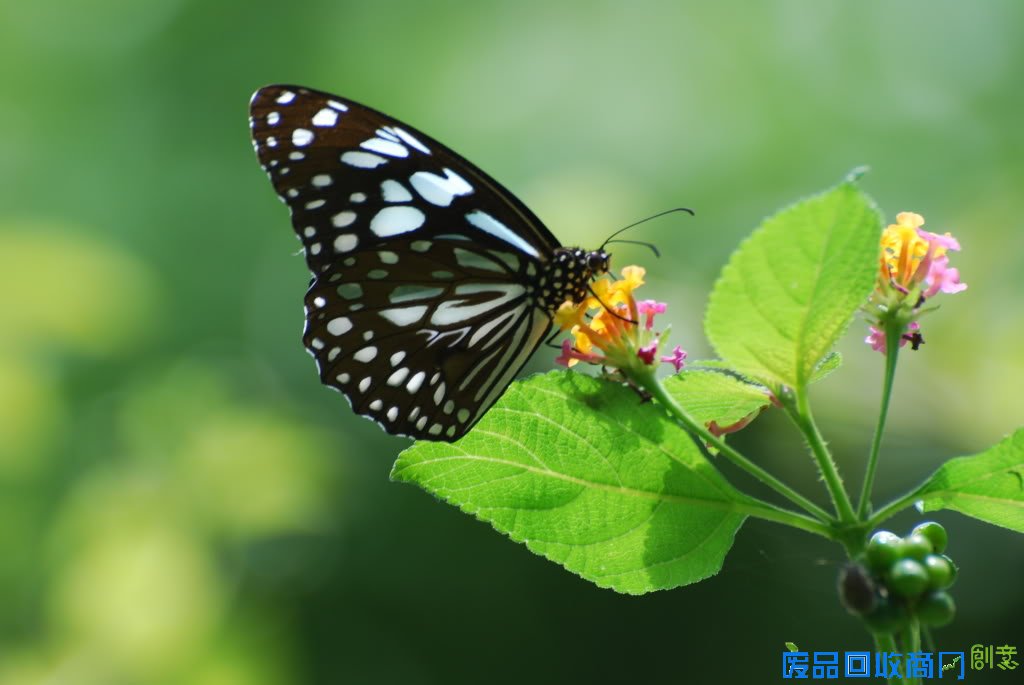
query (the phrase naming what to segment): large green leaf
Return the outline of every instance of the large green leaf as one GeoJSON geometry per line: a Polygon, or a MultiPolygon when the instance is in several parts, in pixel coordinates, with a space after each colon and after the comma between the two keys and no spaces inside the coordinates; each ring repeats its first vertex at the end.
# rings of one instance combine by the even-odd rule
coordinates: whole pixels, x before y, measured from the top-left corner
{"type": "Polygon", "coordinates": [[[693,583],[717,573],[745,516],[740,511],[746,498],[730,486],[700,452],[695,442],[658,407],[621,385],[566,371],[550,373],[515,383],[476,427],[456,444],[419,442],[401,453],[391,475],[396,480],[412,482],[485,521],[527,547],[600,586],[635,594],[693,583]]]}
{"type": "Polygon", "coordinates": [[[1024,533],[1024,428],[1015,433],[989,449],[976,455],[953,459],[942,466],[927,481],[920,492],[924,511],[952,509],[987,522],[1024,533]]]}
{"type": "Polygon", "coordinates": [[[744,381],[726,373],[710,370],[692,370],[688,369],[666,380],[665,387],[672,396],[696,420],[705,424],[714,421],[720,429],[750,418],[771,402],[767,388],[744,381]]]}
{"type": "Polygon", "coordinates": [[[705,323],[708,336],[719,355],[740,373],[771,386],[804,387],[872,290],[877,270],[881,219],[871,200],[849,181],[829,191],[797,203],[766,220],[732,255],[710,297],[705,323]]]}

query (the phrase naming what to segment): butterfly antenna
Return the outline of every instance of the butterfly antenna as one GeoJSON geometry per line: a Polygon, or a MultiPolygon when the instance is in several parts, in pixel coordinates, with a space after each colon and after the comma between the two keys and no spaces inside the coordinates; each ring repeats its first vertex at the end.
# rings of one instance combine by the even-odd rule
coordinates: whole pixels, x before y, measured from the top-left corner
{"type": "Polygon", "coordinates": [[[599,249],[603,249],[614,238],[623,232],[629,229],[646,222],[666,215],[678,212],[686,212],[692,216],[696,215],[694,211],[688,208],[679,207],[667,210],[648,217],[628,225],[616,231],[606,239],[599,249]]]}
{"type": "Polygon", "coordinates": [[[641,245],[650,249],[656,257],[660,258],[661,254],[657,247],[653,243],[642,241],[626,239],[617,239],[613,240],[606,240],[605,245],[616,243],[624,243],[641,245]]]}

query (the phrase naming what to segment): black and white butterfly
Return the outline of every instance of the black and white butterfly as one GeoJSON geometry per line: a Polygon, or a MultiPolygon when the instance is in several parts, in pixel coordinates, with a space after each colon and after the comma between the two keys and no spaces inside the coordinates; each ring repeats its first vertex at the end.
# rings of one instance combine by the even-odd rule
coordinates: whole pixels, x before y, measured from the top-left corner
{"type": "Polygon", "coordinates": [[[551,328],[553,315],[564,301],[582,302],[592,278],[608,270],[608,253],[564,247],[523,203],[477,167],[438,142],[398,120],[347,99],[297,86],[273,85],[256,91],[249,106],[252,138],[260,162],[288,210],[314,277],[305,298],[305,345],[317,361],[322,382],[343,392],[357,413],[371,417],[390,433],[432,440],[456,440],[468,431],[500,396],[551,328]]]}

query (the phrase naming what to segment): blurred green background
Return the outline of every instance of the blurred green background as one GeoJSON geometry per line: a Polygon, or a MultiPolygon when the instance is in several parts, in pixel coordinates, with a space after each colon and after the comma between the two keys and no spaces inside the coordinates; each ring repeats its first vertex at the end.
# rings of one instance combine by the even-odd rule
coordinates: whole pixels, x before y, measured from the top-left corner
{"type": "MultiPolygon", "coordinates": [[[[669,301],[673,335],[697,359],[711,354],[700,330],[704,301],[729,252],[767,213],[836,182],[856,164],[873,166],[862,183],[888,214],[917,210],[934,232],[953,231],[964,247],[954,260],[970,288],[925,322],[926,346],[901,364],[877,493],[889,497],[916,483],[946,458],[982,449],[1022,424],[1024,260],[1024,6],[1019,2],[477,2],[201,2],[197,0],[1,0],[0,5],[0,627],[0,685],[574,682],[765,682],[778,680],[784,640],[811,650],[870,649],[866,635],[834,599],[839,548],[759,520],[746,523],[721,575],[693,587],[636,598],[597,589],[414,488],[388,483],[390,463],[405,443],[352,414],[341,397],[322,387],[300,340],[306,271],[286,215],[251,152],[246,107],[253,89],[272,82],[293,82],[336,92],[396,115],[453,147],[511,187],[565,243],[593,246],[618,227],[675,205],[694,207],[698,217],[662,219],[631,234],[659,243],[660,262],[638,247],[619,246],[614,261],[648,266],[647,296],[669,301]]],[[[950,554],[962,564],[957,622],[937,634],[941,648],[969,649],[972,643],[1024,645],[1024,544],[1019,536],[952,514],[937,516],[951,530],[950,554]]],[[[882,358],[861,343],[866,326],[858,319],[843,346],[846,366],[815,389],[819,418],[850,484],[858,487],[879,391],[882,358]]],[[[768,414],[737,441],[761,463],[825,503],[810,461],[782,418],[768,414]]],[[[909,512],[892,523],[901,534],[918,519],[909,512]]],[[[1019,676],[997,672],[974,682],[1012,682],[1019,676]]],[[[530,368],[550,369],[553,354],[541,353],[530,368]]],[[[734,483],[757,491],[740,473],[726,472],[734,483]]]]}

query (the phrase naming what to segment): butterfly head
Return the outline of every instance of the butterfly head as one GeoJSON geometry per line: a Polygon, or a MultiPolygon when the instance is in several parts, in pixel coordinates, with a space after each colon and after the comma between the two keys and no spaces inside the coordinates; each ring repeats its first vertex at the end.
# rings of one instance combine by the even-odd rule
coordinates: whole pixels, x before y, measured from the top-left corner
{"type": "Polygon", "coordinates": [[[610,255],[602,249],[586,253],[586,265],[590,273],[591,278],[607,273],[609,270],[610,255]]]}
{"type": "Polygon", "coordinates": [[[591,281],[596,277],[608,272],[610,255],[602,249],[588,252],[578,248],[560,247],[555,252],[540,280],[539,287],[546,308],[553,312],[564,302],[568,300],[575,304],[582,302],[587,296],[591,281]]]}

